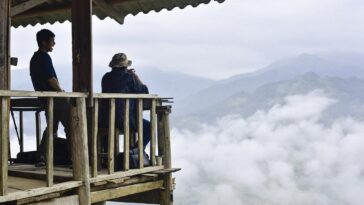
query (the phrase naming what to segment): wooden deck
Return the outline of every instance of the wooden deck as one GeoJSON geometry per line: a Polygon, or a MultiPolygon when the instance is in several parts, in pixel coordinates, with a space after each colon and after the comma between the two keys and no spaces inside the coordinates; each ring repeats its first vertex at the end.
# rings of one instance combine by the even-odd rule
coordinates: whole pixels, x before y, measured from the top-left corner
{"type": "MultiPolygon", "coordinates": [[[[23,164],[9,165],[8,190],[8,195],[0,201],[0,203],[7,201],[16,201],[16,204],[38,204],[39,201],[48,201],[52,204],[56,204],[58,199],[68,200],[69,204],[78,204],[78,199],[74,194],[77,187],[81,186],[81,182],[73,181],[73,174],[70,166],[58,166],[54,167],[54,185],[51,187],[47,187],[46,180],[46,167],[36,167],[33,165],[23,164]]],[[[91,195],[91,201],[92,203],[110,200],[119,201],[130,201],[130,195],[145,194],[146,196],[137,198],[145,200],[149,196],[151,192],[159,191],[163,190],[164,181],[163,180],[163,175],[178,171],[181,169],[166,169],[162,166],[158,167],[147,167],[143,169],[138,169],[121,172],[117,172],[112,175],[107,175],[107,170],[103,170],[99,172],[98,177],[90,179],[91,195]]],[[[148,203],[158,202],[158,199],[151,197],[148,203]]],[[[153,196],[157,196],[154,192],[153,196]]]]}

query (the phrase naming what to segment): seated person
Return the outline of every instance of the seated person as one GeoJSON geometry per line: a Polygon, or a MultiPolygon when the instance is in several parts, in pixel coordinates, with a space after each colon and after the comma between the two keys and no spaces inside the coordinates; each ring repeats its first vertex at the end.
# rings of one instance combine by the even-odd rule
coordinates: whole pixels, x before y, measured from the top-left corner
{"type": "MultiPolygon", "coordinates": [[[[124,53],[119,53],[114,55],[108,66],[112,68],[112,70],[104,75],[102,79],[102,93],[114,93],[137,94],[149,94],[148,87],[142,83],[138,76],[133,69],[128,69],[132,62],[131,62],[124,53]]],[[[123,126],[124,116],[124,110],[125,100],[121,99],[117,99],[115,104],[115,127],[121,129],[119,130],[124,130],[123,126]]],[[[109,100],[103,100],[100,107],[99,122],[99,126],[104,128],[108,128],[109,124],[109,100]]],[[[130,99],[129,106],[129,128],[131,132],[137,132],[137,118],[136,99],[130,99]]],[[[143,119],[143,142],[144,150],[150,139],[150,121],[143,119]]],[[[138,142],[131,150],[131,153],[137,153],[138,147],[138,142]]],[[[107,139],[104,139],[103,144],[104,147],[107,147],[107,139]]]]}

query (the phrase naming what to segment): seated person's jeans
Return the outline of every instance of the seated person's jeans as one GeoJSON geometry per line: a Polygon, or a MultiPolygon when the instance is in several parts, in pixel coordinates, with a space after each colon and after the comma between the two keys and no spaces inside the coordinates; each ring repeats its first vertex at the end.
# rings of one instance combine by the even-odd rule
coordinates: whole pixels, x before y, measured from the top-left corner
{"type": "MultiPolygon", "coordinates": [[[[151,137],[149,136],[151,135],[150,132],[150,122],[148,120],[144,119],[143,120],[143,145],[144,149],[145,149],[147,145],[150,141],[151,137]]],[[[138,142],[136,142],[136,147],[138,146],[138,142]]]]}
{"type": "MultiPolygon", "coordinates": [[[[145,149],[148,144],[149,143],[151,138],[150,129],[150,122],[148,120],[144,119],[143,120],[143,148],[145,149]]],[[[103,136],[102,139],[103,139],[101,143],[103,144],[101,145],[104,152],[107,152],[108,144],[108,138],[107,136],[103,136]]],[[[136,143],[134,147],[131,147],[131,149],[133,149],[138,147],[138,141],[136,141],[136,143]]],[[[131,133],[136,132],[136,130],[132,130],[131,133]]]]}

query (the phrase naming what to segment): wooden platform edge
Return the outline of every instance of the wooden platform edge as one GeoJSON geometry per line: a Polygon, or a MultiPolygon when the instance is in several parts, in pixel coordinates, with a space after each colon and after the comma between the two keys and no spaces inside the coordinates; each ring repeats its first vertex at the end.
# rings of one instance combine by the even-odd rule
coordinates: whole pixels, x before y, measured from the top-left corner
{"type": "Polygon", "coordinates": [[[108,175],[98,175],[97,177],[93,178],[90,179],[90,183],[94,183],[102,181],[112,180],[114,179],[126,177],[138,175],[156,171],[164,169],[164,166],[157,166],[153,167],[147,167],[145,168],[132,170],[126,171],[115,172],[114,174],[108,175]]]}
{"type": "Polygon", "coordinates": [[[122,187],[93,192],[91,194],[91,203],[97,203],[95,202],[105,201],[130,195],[148,191],[156,189],[163,187],[163,180],[159,180],[159,181],[143,183],[142,184],[138,184],[122,187]]]}
{"type": "Polygon", "coordinates": [[[0,199],[0,203],[22,199],[41,195],[67,190],[79,187],[82,185],[82,181],[73,181],[69,182],[66,182],[54,185],[51,187],[45,187],[32,189],[28,191],[21,191],[13,193],[11,193],[5,196],[1,196],[0,199]]]}
{"type": "Polygon", "coordinates": [[[151,174],[156,174],[161,175],[171,173],[177,172],[181,170],[181,168],[165,168],[167,169],[163,169],[151,172],[151,174]]]}

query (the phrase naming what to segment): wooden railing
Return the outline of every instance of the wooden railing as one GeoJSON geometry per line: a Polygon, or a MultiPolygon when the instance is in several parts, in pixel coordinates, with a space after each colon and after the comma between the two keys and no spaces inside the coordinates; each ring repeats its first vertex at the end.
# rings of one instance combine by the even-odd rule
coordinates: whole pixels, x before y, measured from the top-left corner
{"type": "MultiPolygon", "coordinates": [[[[169,134],[169,119],[170,107],[161,105],[160,99],[157,95],[137,94],[127,94],[95,93],[92,97],[93,105],[91,109],[86,107],[86,98],[91,99],[87,93],[43,92],[17,91],[6,91],[0,90],[1,110],[0,108],[1,124],[1,142],[0,161],[1,165],[0,176],[0,202],[4,202],[7,198],[15,200],[14,196],[6,196],[8,165],[9,156],[8,152],[9,148],[9,123],[10,97],[42,97],[48,99],[48,113],[47,124],[48,130],[46,148],[46,183],[50,190],[67,189],[64,187],[77,188],[80,200],[80,204],[88,204],[95,201],[91,201],[90,192],[90,184],[102,181],[110,180],[160,170],[166,168],[171,168],[171,152],[169,134]],[[62,184],[53,185],[54,168],[53,163],[53,120],[53,105],[54,98],[68,98],[72,99],[71,108],[71,119],[70,126],[72,143],[72,156],[73,182],[64,182],[67,183],[73,183],[68,186],[62,186],[62,184]],[[107,129],[108,143],[107,156],[107,174],[98,172],[98,138],[99,128],[98,124],[100,103],[101,99],[109,101],[109,126],[107,129]],[[133,136],[129,127],[129,117],[130,111],[129,106],[132,100],[136,100],[137,116],[137,127],[136,131],[138,138],[138,166],[134,169],[130,169],[129,162],[129,156],[131,140],[133,136]],[[147,110],[150,112],[150,159],[151,165],[144,168],[143,149],[143,106],[146,102],[149,105],[147,110]],[[116,136],[115,119],[115,105],[118,100],[124,100],[123,128],[116,136]],[[123,169],[115,171],[115,157],[117,156],[119,141],[119,134],[123,135],[123,169]],[[87,112],[91,113],[91,130],[87,130],[87,112]],[[89,155],[91,158],[91,165],[89,168],[89,155]],[[90,145],[86,140],[91,140],[90,145]],[[90,155],[87,151],[91,149],[90,155]]],[[[171,175],[167,174],[165,180],[165,190],[171,190],[171,175]]],[[[166,191],[163,193],[170,193],[166,191]]]]}
{"type": "MultiPolygon", "coordinates": [[[[81,187],[84,181],[83,175],[87,175],[89,171],[87,165],[85,169],[81,168],[83,164],[88,164],[87,141],[87,132],[85,132],[87,119],[86,118],[86,109],[85,98],[89,96],[85,93],[46,92],[18,91],[14,91],[0,90],[1,108],[1,161],[0,184],[0,196],[4,196],[7,195],[8,179],[8,173],[9,151],[10,145],[9,141],[10,99],[12,97],[41,97],[47,100],[47,130],[48,128],[46,139],[46,184],[48,187],[52,187],[54,183],[53,181],[54,177],[53,142],[53,118],[54,98],[69,98],[72,100],[70,113],[72,114],[70,124],[72,125],[71,130],[72,130],[71,135],[79,137],[70,137],[78,140],[72,140],[72,152],[75,152],[74,157],[78,157],[77,163],[73,163],[74,177],[75,182],[67,185],[57,184],[54,190],[81,187]],[[85,147],[87,149],[81,149],[81,147],[85,147]],[[84,153],[79,153],[82,150],[84,153]],[[81,160],[84,163],[80,163],[81,160]]],[[[8,198],[13,199],[14,195],[7,197],[1,197],[0,203],[4,201],[8,198]]],[[[20,197],[24,195],[18,194],[14,196],[20,197]]],[[[26,196],[29,196],[29,193],[22,193],[26,196]]],[[[37,194],[36,192],[32,193],[37,194]]]]}
{"type": "Polygon", "coordinates": [[[143,145],[143,102],[149,103],[150,121],[150,154],[151,166],[156,166],[156,128],[157,118],[156,107],[159,99],[157,95],[137,94],[113,94],[99,93],[93,95],[94,101],[94,106],[92,120],[93,133],[91,151],[91,169],[92,177],[97,177],[97,163],[98,165],[97,149],[98,117],[99,101],[102,100],[108,99],[109,103],[109,112],[108,143],[108,174],[113,174],[115,169],[115,159],[116,153],[114,153],[116,147],[119,143],[118,136],[115,135],[115,102],[118,100],[124,100],[123,126],[124,130],[120,130],[123,134],[123,153],[124,151],[123,160],[123,171],[127,171],[130,169],[129,164],[130,141],[131,137],[129,122],[130,122],[129,115],[130,110],[129,109],[131,100],[136,100],[137,116],[137,128],[136,132],[138,136],[138,153],[139,159],[138,168],[140,169],[144,168],[143,151],[144,150],[143,145]]]}

